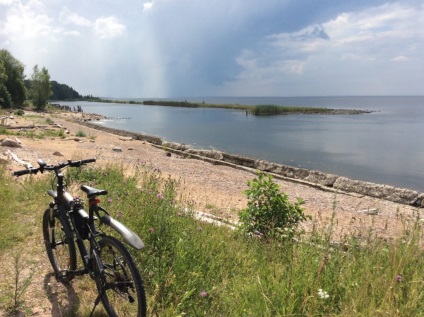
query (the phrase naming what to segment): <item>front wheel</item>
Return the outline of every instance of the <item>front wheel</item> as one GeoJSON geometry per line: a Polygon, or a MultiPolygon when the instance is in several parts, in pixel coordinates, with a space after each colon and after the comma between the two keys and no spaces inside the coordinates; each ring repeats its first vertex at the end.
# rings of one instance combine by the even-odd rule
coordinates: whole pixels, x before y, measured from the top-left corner
{"type": "Polygon", "coordinates": [[[109,315],[113,317],[129,316],[146,317],[146,299],[142,279],[132,257],[126,247],[120,241],[113,237],[107,236],[103,236],[99,242],[100,249],[99,254],[100,262],[99,264],[103,267],[103,271],[97,279],[97,285],[103,305],[109,315]]]}
{"type": "Polygon", "coordinates": [[[50,209],[48,209],[44,212],[43,221],[43,236],[47,254],[57,279],[62,282],[69,282],[74,276],[68,272],[76,269],[76,250],[72,232],[69,223],[65,221],[61,222],[56,212],[51,213],[50,209]]]}

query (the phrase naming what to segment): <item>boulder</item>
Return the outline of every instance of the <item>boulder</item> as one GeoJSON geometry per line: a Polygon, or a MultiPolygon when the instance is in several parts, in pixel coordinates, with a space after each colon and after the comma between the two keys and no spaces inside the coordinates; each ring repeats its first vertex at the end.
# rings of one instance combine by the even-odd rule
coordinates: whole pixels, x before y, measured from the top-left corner
{"type": "Polygon", "coordinates": [[[180,143],[172,142],[168,142],[164,141],[162,144],[162,146],[168,148],[181,151],[185,151],[189,149],[190,149],[190,145],[188,145],[180,143]]]}
{"type": "Polygon", "coordinates": [[[384,199],[395,202],[399,203],[408,204],[412,200],[417,197],[419,193],[416,191],[408,189],[398,188],[391,186],[356,180],[352,180],[348,178],[344,177],[339,177],[334,183],[333,187],[347,192],[352,192],[377,198],[384,199]]]}
{"type": "Polygon", "coordinates": [[[4,139],[1,143],[2,146],[14,147],[18,148],[22,147],[20,143],[18,141],[6,138],[7,139],[4,139]]]}
{"type": "Polygon", "coordinates": [[[197,155],[214,159],[218,160],[222,160],[223,157],[222,152],[215,150],[200,150],[191,149],[187,150],[187,154],[188,153],[197,155]]]}
{"type": "Polygon", "coordinates": [[[337,179],[338,177],[337,175],[329,174],[324,173],[319,171],[311,170],[308,175],[304,180],[313,183],[325,186],[332,187],[334,183],[337,179]]]}
{"type": "Polygon", "coordinates": [[[282,165],[281,174],[283,176],[290,178],[299,179],[303,180],[309,176],[309,171],[306,169],[294,167],[286,165],[282,165]]]}

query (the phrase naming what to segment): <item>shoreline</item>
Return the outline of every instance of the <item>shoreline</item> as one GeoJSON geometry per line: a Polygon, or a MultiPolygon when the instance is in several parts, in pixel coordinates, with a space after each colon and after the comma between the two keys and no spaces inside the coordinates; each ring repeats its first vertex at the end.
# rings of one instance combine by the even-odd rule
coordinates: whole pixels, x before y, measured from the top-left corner
{"type": "MultiPolygon", "coordinates": [[[[248,188],[247,183],[255,177],[255,168],[236,164],[198,154],[194,154],[148,142],[148,138],[154,141],[163,140],[156,137],[140,135],[120,130],[110,130],[100,126],[81,121],[82,116],[68,113],[53,113],[54,124],[47,127],[37,127],[32,130],[34,134],[53,129],[65,129],[65,138],[56,137],[40,139],[20,134],[21,147],[11,149],[20,159],[34,164],[41,157],[46,163],[61,162],[70,159],[96,158],[99,165],[106,167],[110,164],[121,164],[129,173],[145,166],[157,172],[159,177],[170,178],[176,182],[178,189],[178,200],[183,206],[207,213],[229,221],[237,220],[239,211],[246,208],[248,200],[244,192],[248,188]],[[80,131],[85,132],[86,137],[77,137],[80,131]]],[[[333,239],[341,239],[345,234],[350,233],[364,238],[368,237],[371,232],[382,238],[393,239],[400,235],[405,225],[405,220],[412,224],[422,210],[408,205],[366,195],[333,188],[298,179],[290,178],[276,174],[272,174],[281,191],[285,193],[293,202],[299,198],[304,201],[303,207],[306,213],[312,216],[312,220],[301,224],[306,233],[320,228],[324,229],[331,223],[333,239]]],[[[22,165],[12,160],[7,154],[7,147],[3,147],[3,154],[6,158],[5,163],[14,170],[22,169],[22,165]]],[[[31,115],[13,121],[15,125],[32,125],[31,115]]],[[[43,113],[46,119],[52,115],[43,113]]]]}
{"type": "Polygon", "coordinates": [[[341,191],[347,193],[352,193],[390,201],[407,205],[412,201],[424,198],[424,193],[414,190],[406,188],[401,188],[389,185],[364,181],[322,172],[317,170],[310,170],[272,162],[264,160],[259,160],[234,154],[225,153],[218,150],[212,150],[192,149],[191,146],[175,142],[169,142],[161,137],[140,133],[106,127],[100,124],[93,123],[93,121],[100,120],[103,116],[96,114],[83,114],[81,119],[72,118],[75,122],[89,127],[125,137],[130,137],[135,140],[139,140],[146,141],[166,151],[185,156],[190,156],[217,165],[227,165],[234,168],[244,168],[263,171],[269,173],[275,177],[294,182],[300,182],[310,186],[329,191],[341,191]]]}

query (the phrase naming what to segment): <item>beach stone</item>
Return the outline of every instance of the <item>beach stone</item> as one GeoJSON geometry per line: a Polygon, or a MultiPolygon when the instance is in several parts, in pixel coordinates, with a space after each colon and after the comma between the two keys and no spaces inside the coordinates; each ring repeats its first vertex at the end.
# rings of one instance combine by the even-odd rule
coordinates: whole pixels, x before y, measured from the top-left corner
{"type": "Polygon", "coordinates": [[[14,147],[18,148],[22,147],[20,143],[18,141],[6,138],[7,139],[4,139],[1,143],[2,146],[14,147]]]}
{"type": "Polygon", "coordinates": [[[64,154],[60,153],[62,152],[56,151],[52,153],[52,155],[57,156],[64,156],[64,154]]]}
{"type": "Polygon", "coordinates": [[[8,164],[8,160],[6,159],[0,158],[0,164],[8,164]]]}
{"type": "Polygon", "coordinates": [[[114,147],[112,150],[115,152],[122,152],[122,148],[118,147],[114,147]]]}

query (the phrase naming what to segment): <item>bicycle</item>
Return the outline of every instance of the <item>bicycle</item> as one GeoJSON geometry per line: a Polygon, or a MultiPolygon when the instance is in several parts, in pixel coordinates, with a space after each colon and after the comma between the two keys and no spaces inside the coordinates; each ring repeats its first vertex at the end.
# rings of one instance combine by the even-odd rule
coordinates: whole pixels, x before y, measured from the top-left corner
{"type": "Polygon", "coordinates": [[[83,202],[79,197],[74,197],[65,190],[63,169],[67,167],[79,167],[96,161],[94,158],[84,160],[68,161],[54,165],[48,165],[42,160],[38,160],[38,169],[28,165],[26,170],[15,171],[12,175],[19,176],[48,171],[54,173],[57,180],[56,190],[51,189],[46,192],[54,199],[44,213],[42,223],[44,241],[48,257],[58,281],[68,283],[76,276],[88,274],[95,282],[98,294],[95,300],[90,316],[92,316],[97,306],[101,302],[108,315],[112,317],[133,316],[142,317],[146,316],[146,299],[143,283],[138,269],[131,255],[126,247],[120,240],[101,231],[95,223],[105,224],[119,233],[127,244],[138,250],[143,248],[144,244],[137,234],[114,218],[103,208],[99,204],[98,196],[106,195],[109,191],[84,185],[79,188],[87,195],[89,206],[88,214],[84,209],[83,202]],[[77,269],[77,257],[75,244],[78,248],[83,267],[77,269]],[[87,241],[88,251],[84,242],[87,241]]]}

